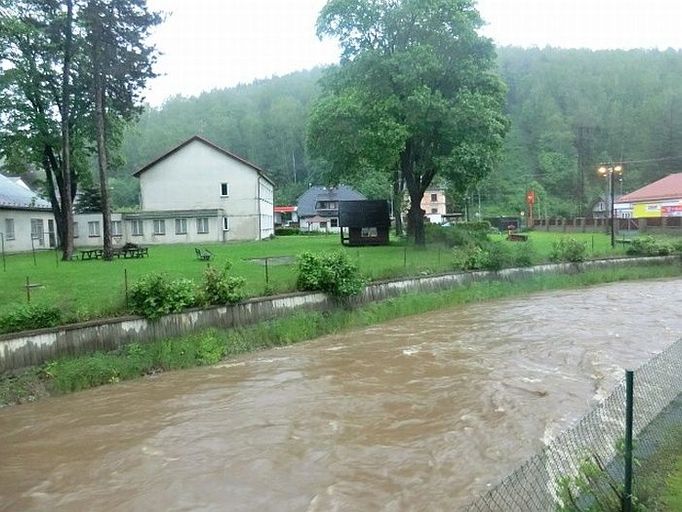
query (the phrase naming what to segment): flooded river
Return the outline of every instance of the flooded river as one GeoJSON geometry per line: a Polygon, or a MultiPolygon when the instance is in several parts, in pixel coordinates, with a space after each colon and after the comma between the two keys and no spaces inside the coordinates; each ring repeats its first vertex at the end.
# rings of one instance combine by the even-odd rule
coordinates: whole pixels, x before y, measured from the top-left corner
{"type": "Polygon", "coordinates": [[[453,510],[505,474],[582,414],[622,376],[622,367],[634,367],[682,336],[682,279],[611,284],[585,290],[551,292],[515,299],[470,305],[404,319],[287,348],[254,354],[213,367],[171,373],[0,410],[0,511],[390,511],[453,510]]]}

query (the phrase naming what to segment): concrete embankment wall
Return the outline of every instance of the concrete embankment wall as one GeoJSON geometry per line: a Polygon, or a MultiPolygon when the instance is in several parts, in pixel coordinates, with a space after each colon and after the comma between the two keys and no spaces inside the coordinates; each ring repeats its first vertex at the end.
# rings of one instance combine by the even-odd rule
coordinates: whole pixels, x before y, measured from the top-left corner
{"type": "MultiPolygon", "coordinates": [[[[42,363],[61,356],[112,350],[132,342],[144,342],[178,336],[211,327],[228,328],[252,324],[301,310],[328,310],[336,307],[336,301],[320,293],[295,293],[285,295],[252,299],[236,305],[196,309],[166,316],[153,322],[137,316],[122,317],[68,325],[60,327],[0,336],[0,373],[42,363]]],[[[354,298],[353,302],[358,305],[364,303],[383,300],[412,292],[431,292],[457,287],[474,281],[521,279],[548,273],[574,273],[585,270],[636,264],[664,264],[679,261],[679,257],[628,258],[590,261],[579,264],[549,264],[526,268],[514,268],[493,272],[486,271],[454,273],[392,280],[370,284],[359,297],[354,298]]]]}

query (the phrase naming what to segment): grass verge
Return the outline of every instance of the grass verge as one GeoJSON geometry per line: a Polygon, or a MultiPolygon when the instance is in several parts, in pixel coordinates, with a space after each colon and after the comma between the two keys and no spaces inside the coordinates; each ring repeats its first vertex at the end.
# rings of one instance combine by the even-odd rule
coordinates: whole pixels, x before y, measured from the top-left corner
{"type": "Polygon", "coordinates": [[[682,275],[682,266],[676,265],[632,266],[609,269],[592,270],[572,275],[541,275],[527,280],[479,282],[445,291],[425,294],[410,294],[380,302],[363,305],[361,309],[326,312],[302,312],[279,319],[243,328],[226,330],[211,329],[189,336],[143,344],[130,344],[116,351],[58,359],[19,374],[0,377],[0,407],[34,400],[47,395],[71,392],[169,370],[214,364],[222,359],[257,350],[287,345],[325,335],[384,322],[396,318],[473,302],[524,295],[545,290],[576,288],[624,280],[676,277],[682,275]]]}
{"type": "Polygon", "coordinates": [[[678,449],[678,457],[674,467],[673,471],[668,478],[665,492],[663,497],[663,501],[668,508],[669,511],[678,511],[682,510],[682,455],[679,455],[679,446],[678,449]]]}

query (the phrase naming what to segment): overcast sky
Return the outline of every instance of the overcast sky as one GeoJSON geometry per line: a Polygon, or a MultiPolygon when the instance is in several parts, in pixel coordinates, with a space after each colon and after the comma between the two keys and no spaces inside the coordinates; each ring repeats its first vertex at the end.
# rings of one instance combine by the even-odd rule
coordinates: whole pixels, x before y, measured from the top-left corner
{"type": "MultiPolygon", "coordinates": [[[[150,8],[168,13],[166,21],[155,29],[152,39],[162,53],[156,70],[163,75],[150,82],[146,96],[151,105],[159,106],[167,97],[180,94],[186,96],[196,95],[206,90],[228,87],[337,61],[340,50],[333,41],[319,41],[315,35],[315,19],[326,0],[148,0],[150,8]]],[[[682,0],[478,0],[479,11],[487,23],[483,33],[500,45],[603,49],[626,48],[682,48],[682,0]]]]}

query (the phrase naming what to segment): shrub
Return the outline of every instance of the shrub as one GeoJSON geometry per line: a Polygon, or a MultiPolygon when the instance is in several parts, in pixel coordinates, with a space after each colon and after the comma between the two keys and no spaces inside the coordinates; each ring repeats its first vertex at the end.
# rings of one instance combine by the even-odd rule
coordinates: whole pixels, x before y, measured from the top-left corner
{"type": "Polygon", "coordinates": [[[56,326],[62,324],[62,314],[61,309],[55,306],[40,304],[27,304],[29,305],[20,306],[0,317],[0,331],[2,333],[44,328],[56,326]]]}
{"type": "Polygon", "coordinates": [[[512,266],[514,262],[514,256],[511,248],[506,244],[502,242],[492,242],[487,247],[488,254],[487,261],[484,261],[484,268],[488,270],[498,271],[503,268],[507,268],[512,266]]]}
{"type": "Polygon", "coordinates": [[[214,305],[233,304],[242,300],[245,296],[243,289],[245,282],[245,278],[228,275],[232,264],[227,262],[222,270],[210,265],[207,266],[203,276],[203,281],[201,289],[201,303],[208,305],[214,305]]]}
{"type": "Polygon", "coordinates": [[[298,228],[275,228],[275,236],[289,236],[301,234],[298,228]]]}
{"type": "Polygon", "coordinates": [[[664,241],[658,241],[654,238],[650,236],[633,239],[626,252],[630,255],[649,256],[663,256],[672,254],[675,251],[672,245],[664,241]]]}
{"type": "Polygon", "coordinates": [[[586,244],[575,239],[571,238],[561,238],[554,241],[551,253],[549,257],[551,261],[558,262],[581,262],[585,260],[586,256],[586,244]]]}
{"type": "Polygon", "coordinates": [[[165,274],[153,273],[145,276],[131,286],[129,297],[131,308],[133,312],[150,319],[154,319],[169,313],[178,312],[197,303],[193,282],[188,279],[171,279],[165,274]]]}
{"type": "Polygon", "coordinates": [[[514,259],[511,248],[507,244],[500,242],[493,242],[482,247],[478,245],[470,244],[460,249],[454,251],[454,260],[453,264],[454,268],[461,270],[486,270],[497,271],[512,266],[514,259]]]}
{"type": "Polygon", "coordinates": [[[455,226],[441,226],[433,224],[425,224],[425,235],[428,243],[444,245],[448,247],[464,247],[468,245],[476,245],[481,246],[485,244],[489,241],[488,234],[488,230],[480,229],[479,224],[490,225],[486,223],[472,223],[466,224],[462,223],[455,226]]]}
{"type": "Polygon", "coordinates": [[[513,265],[520,267],[525,267],[532,266],[537,259],[537,254],[533,245],[531,241],[525,241],[527,242],[520,243],[516,245],[513,257],[513,265]]]}
{"type": "Polygon", "coordinates": [[[346,297],[359,294],[363,290],[365,283],[358,270],[345,253],[340,251],[336,251],[317,255],[305,251],[298,258],[298,268],[297,289],[309,291],[321,291],[337,297],[346,297]]]}
{"type": "Polygon", "coordinates": [[[477,245],[468,245],[460,249],[454,250],[454,256],[453,267],[458,270],[479,270],[487,268],[489,264],[489,252],[477,245]]]}

